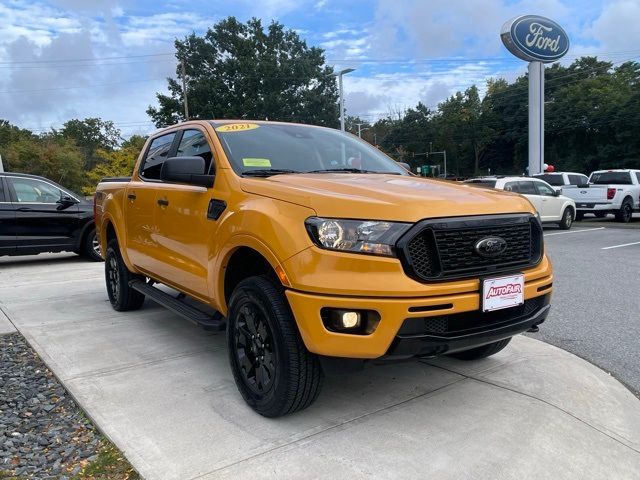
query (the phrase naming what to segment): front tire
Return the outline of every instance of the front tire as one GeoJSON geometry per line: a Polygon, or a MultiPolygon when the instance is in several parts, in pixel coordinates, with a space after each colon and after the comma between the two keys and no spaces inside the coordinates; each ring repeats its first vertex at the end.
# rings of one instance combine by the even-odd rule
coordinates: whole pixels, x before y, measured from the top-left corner
{"type": "Polygon", "coordinates": [[[511,337],[506,339],[502,340],[485,345],[475,348],[450,354],[450,356],[463,360],[475,360],[485,358],[495,354],[501,351],[508,345],[511,340],[511,337]]]}
{"type": "Polygon", "coordinates": [[[567,207],[564,211],[559,226],[561,230],[568,230],[571,228],[573,221],[574,216],[573,211],[571,207],[567,207]]]}
{"type": "Polygon", "coordinates": [[[307,350],[303,342],[281,286],[265,276],[253,276],[240,282],[231,295],[228,314],[227,339],[229,358],[235,382],[246,403],[258,413],[266,417],[277,417],[301,410],[312,404],[320,393],[323,377],[318,358],[307,350]]]}
{"type": "Polygon", "coordinates": [[[109,299],[112,306],[116,311],[125,311],[136,310],[140,308],[144,302],[146,296],[129,286],[129,281],[136,279],[143,279],[144,277],[135,274],[129,271],[120,253],[119,246],[116,240],[111,240],[108,244],[105,261],[105,278],[109,299]]]}
{"type": "Polygon", "coordinates": [[[81,251],[82,255],[92,261],[98,262],[99,261],[103,261],[100,251],[100,247],[95,228],[93,228],[85,237],[83,242],[83,246],[81,251]]]}
{"type": "Polygon", "coordinates": [[[627,197],[623,202],[620,208],[615,215],[617,222],[627,223],[631,220],[633,212],[633,208],[632,201],[627,197]]]}

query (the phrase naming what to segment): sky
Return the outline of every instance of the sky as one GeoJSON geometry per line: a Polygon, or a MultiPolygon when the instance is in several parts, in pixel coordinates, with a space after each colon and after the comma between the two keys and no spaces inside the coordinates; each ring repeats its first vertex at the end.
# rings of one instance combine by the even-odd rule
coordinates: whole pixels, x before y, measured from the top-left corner
{"type": "Polygon", "coordinates": [[[194,32],[201,35],[218,21],[231,15],[243,21],[255,16],[267,24],[275,20],[296,31],[309,45],[324,48],[327,62],[337,69],[356,68],[343,78],[347,113],[370,121],[414,107],[419,101],[432,108],[451,95],[476,83],[481,91],[489,78],[505,78],[510,81],[526,72],[526,62],[511,56],[498,37],[502,24],[517,14],[539,14],[557,21],[568,33],[572,46],[562,62],[566,64],[585,54],[619,63],[640,59],[640,0],[349,0],[235,0],[231,1],[175,0],[166,2],[146,0],[54,0],[42,1],[0,0],[0,119],[40,132],[59,127],[70,118],[100,117],[114,122],[126,138],[134,133],[145,134],[156,129],[145,112],[148,106],[156,104],[155,92],[166,92],[166,77],[175,76],[174,40],[194,32]]]}

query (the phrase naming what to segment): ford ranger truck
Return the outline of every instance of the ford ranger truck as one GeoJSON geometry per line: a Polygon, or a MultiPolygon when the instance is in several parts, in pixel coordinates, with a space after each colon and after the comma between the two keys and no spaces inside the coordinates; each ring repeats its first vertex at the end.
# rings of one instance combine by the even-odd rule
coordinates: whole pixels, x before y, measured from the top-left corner
{"type": "Polygon", "coordinates": [[[98,185],[95,199],[98,236],[104,257],[107,294],[115,311],[140,309],[146,297],[205,328],[226,331],[229,361],[237,387],[245,401],[259,414],[273,418],[303,409],[318,397],[325,373],[352,370],[370,362],[449,355],[469,361],[498,353],[518,333],[537,330],[549,312],[553,278],[551,265],[544,252],[541,222],[528,199],[513,193],[417,177],[372,146],[354,136],[333,129],[289,123],[215,120],[185,122],[151,134],[130,178],[107,179],[98,185]]]}

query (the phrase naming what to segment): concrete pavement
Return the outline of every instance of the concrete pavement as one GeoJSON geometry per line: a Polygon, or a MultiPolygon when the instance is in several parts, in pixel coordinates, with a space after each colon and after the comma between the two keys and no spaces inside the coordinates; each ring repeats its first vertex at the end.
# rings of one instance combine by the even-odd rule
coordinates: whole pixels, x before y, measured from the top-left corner
{"type": "Polygon", "coordinates": [[[27,259],[0,259],[0,306],[98,426],[117,445],[146,479],[242,478],[344,478],[535,479],[595,478],[637,479],[640,475],[640,401],[610,375],[573,355],[552,346],[521,336],[499,355],[470,364],[449,358],[376,367],[352,375],[328,378],[317,402],[309,409],[288,417],[272,420],[255,415],[242,401],[229,370],[223,336],[207,333],[148,301],[139,312],[119,313],[111,310],[104,286],[102,265],[85,262],[72,255],[56,255],[27,259]]]}

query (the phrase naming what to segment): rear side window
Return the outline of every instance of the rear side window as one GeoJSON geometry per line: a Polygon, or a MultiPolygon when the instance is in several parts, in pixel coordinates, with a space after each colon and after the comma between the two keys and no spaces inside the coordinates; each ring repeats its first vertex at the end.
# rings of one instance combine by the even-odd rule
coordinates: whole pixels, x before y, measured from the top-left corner
{"type": "Polygon", "coordinates": [[[535,178],[539,178],[539,179],[543,180],[551,185],[556,186],[562,186],[563,184],[563,179],[561,174],[543,174],[539,175],[535,175],[535,178]]]}
{"type": "Polygon", "coordinates": [[[590,182],[593,184],[610,184],[631,185],[632,183],[630,172],[599,172],[597,173],[593,173],[590,178],[590,182]]]}
{"type": "Polygon", "coordinates": [[[175,156],[180,157],[197,156],[202,157],[205,161],[205,172],[212,175],[214,172],[214,166],[212,160],[213,157],[210,146],[203,132],[194,129],[184,131],[175,156]]]}
{"type": "Polygon", "coordinates": [[[147,179],[159,179],[162,165],[169,155],[176,133],[175,132],[159,137],[153,140],[149,148],[140,170],[140,175],[147,179]]]}
{"type": "Polygon", "coordinates": [[[570,185],[583,185],[587,184],[588,180],[589,179],[585,176],[579,175],[568,175],[570,185]]]}
{"type": "Polygon", "coordinates": [[[474,186],[489,188],[495,188],[496,182],[495,180],[471,180],[463,182],[474,186]]]}
{"type": "Polygon", "coordinates": [[[522,194],[537,195],[538,193],[532,181],[519,181],[518,183],[519,189],[519,193],[522,194]]]}
{"type": "Polygon", "coordinates": [[[507,182],[504,186],[504,190],[507,191],[515,192],[516,193],[520,193],[518,182],[507,182]]]}

